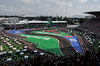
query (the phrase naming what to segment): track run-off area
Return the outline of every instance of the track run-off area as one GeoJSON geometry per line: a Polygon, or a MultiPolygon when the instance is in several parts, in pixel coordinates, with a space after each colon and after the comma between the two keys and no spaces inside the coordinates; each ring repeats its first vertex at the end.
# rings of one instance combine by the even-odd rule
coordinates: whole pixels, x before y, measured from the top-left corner
{"type": "Polygon", "coordinates": [[[16,34],[20,36],[26,37],[26,41],[28,41],[34,43],[38,45],[37,48],[42,49],[46,51],[48,51],[55,54],[56,55],[60,55],[58,56],[69,54],[75,54],[76,52],[76,51],[82,54],[83,54],[83,52],[80,45],[78,38],[79,37],[73,36],[71,35],[61,31],[53,30],[28,30],[25,29],[21,30],[11,30],[7,32],[11,34],[16,34]]]}

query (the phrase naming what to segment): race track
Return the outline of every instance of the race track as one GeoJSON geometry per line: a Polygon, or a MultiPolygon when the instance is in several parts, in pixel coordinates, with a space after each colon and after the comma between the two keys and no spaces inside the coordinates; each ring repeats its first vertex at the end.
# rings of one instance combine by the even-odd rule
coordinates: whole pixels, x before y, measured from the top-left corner
{"type": "MultiPolygon", "coordinates": [[[[76,53],[76,52],[72,46],[69,40],[63,37],[54,35],[46,34],[38,34],[32,33],[32,31],[36,31],[36,30],[29,30],[27,31],[23,31],[23,34],[34,35],[47,36],[49,36],[55,38],[59,40],[59,45],[60,49],[63,54],[64,55],[68,54],[72,54],[72,55],[76,53]]],[[[38,30],[37,31],[41,31],[42,30],[38,30]]]]}

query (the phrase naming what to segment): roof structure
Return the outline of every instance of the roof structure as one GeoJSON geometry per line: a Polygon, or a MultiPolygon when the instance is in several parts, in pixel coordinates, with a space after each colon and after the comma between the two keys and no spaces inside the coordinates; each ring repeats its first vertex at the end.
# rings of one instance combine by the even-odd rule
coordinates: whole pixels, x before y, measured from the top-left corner
{"type": "Polygon", "coordinates": [[[93,11],[89,12],[85,12],[83,13],[95,15],[96,17],[100,17],[100,11],[93,11]]]}
{"type": "Polygon", "coordinates": [[[25,16],[21,16],[24,17],[38,17],[35,15],[23,15],[25,16]]]}
{"type": "MultiPolygon", "coordinates": [[[[4,23],[2,24],[8,25],[12,25],[16,24],[17,25],[21,24],[34,23],[48,23],[48,21],[30,21],[22,20],[24,21],[20,21],[16,23],[12,22],[10,23],[4,23]]],[[[67,23],[67,21],[52,21],[52,23],[67,23]]]]}

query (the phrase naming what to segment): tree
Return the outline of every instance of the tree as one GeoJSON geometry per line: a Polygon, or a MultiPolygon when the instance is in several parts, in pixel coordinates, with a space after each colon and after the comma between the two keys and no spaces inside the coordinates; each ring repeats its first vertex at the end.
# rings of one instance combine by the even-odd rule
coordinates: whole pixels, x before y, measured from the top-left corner
{"type": "Polygon", "coordinates": [[[68,25],[69,24],[74,24],[73,19],[71,18],[67,18],[68,25]]]}

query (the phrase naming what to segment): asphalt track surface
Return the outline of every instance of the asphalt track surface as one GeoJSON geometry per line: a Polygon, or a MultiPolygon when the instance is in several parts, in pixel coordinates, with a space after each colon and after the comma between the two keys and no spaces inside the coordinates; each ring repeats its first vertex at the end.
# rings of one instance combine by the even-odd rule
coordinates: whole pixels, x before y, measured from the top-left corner
{"type": "MultiPolygon", "coordinates": [[[[34,31],[42,31],[40,30],[30,30],[22,32],[25,34],[32,35],[36,35],[45,36],[49,36],[55,38],[59,40],[59,45],[60,49],[63,54],[64,55],[69,54],[74,55],[76,52],[72,46],[69,40],[60,36],[53,35],[47,34],[36,34],[31,32],[34,31]]],[[[55,47],[55,49],[56,49],[56,48],[55,47]]]]}

